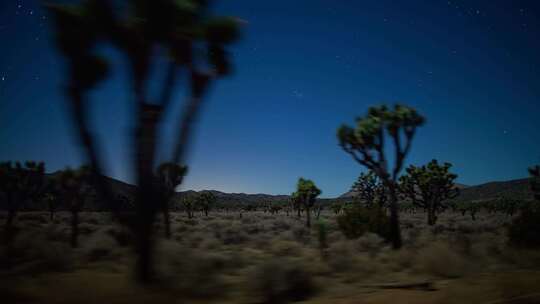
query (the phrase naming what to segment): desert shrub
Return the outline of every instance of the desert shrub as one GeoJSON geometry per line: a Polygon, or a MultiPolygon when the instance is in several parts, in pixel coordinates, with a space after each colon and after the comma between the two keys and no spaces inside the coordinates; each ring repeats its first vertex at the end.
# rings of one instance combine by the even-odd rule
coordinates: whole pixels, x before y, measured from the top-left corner
{"type": "Polygon", "coordinates": [[[157,252],[159,264],[157,268],[158,270],[158,279],[163,286],[176,290],[188,297],[193,298],[211,298],[223,295],[226,289],[222,278],[220,274],[229,263],[229,261],[225,256],[215,253],[207,253],[203,251],[185,248],[177,243],[170,241],[164,241],[159,244],[157,252]]]}
{"type": "Polygon", "coordinates": [[[86,223],[82,223],[78,225],[78,230],[80,235],[87,235],[92,233],[98,230],[99,227],[94,224],[86,223]]]}
{"type": "Polygon", "coordinates": [[[112,236],[106,232],[98,232],[90,237],[84,244],[83,250],[87,261],[92,262],[100,261],[105,260],[110,260],[118,257],[117,244],[116,240],[112,238],[112,236]]]}
{"type": "Polygon", "coordinates": [[[105,230],[107,234],[113,238],[119,246],[124,247],[129,246],[132,242],[132,235],[130,231],[125,227],[117,226],[113,226],[105,230]]]}
{"type": "Polygon", "coordinates": [[[540,207],[532,205],[523,210],[512,222],[508,229],[508,235],[510,243],[516,247],[529,248],[540,248],[540,207]]]}
{"type": "Polygon", "coordinates": [[[274,259],[257,266],[250,275],[249,280],[251,293],[258,301],[258,303],[270,303],[275,304],[295,302],[306,300],[315,294],[316,288],[312,275],[302,263],[287,259],[274,259]]]}
{"type": "Polygon", "coordinates": [[[303,248],[302,247],[299,243],[292,241],[274,239],[271,243],[270,252],[277,256],[286,257],[286,256],[291,257],[301,256],[303,248]]]}
{"type": "Polygon", "coordinates": [[[433,275],[450,278],[461,277],[465,272],[467,266],[464,258],[454,251],[448,244],[441,242],[432,242],[426,247],[419,251],[416,257],[416,264],[421,270],[433,275]]]}
{"type": "Polygon", "coordinates": [[[65,243],[47,240],[44,236],[34,233],[23,233],[16,238],[10,250],[9,255],[11,256],[10,263],[17,268],[17,273],[23,274],[35,274],[47,272],[62,272],[72,270],[74,262],[71,248],[65,243]]]}
{"type": "Polygon", "coordinates": [[[384,240],[376,234],[368,232],[359,238],[358,237],[357,243],[360,251],[364,251],[369,253],[371,256],[375,256],[380,249],[384,246],[384,240]]]}
{"type": "Polygon", "coordinates": [[[338,226],[339,228],[347,238],[353,239],[362,236],[364,233],[369,232],[375,233],[387,240],[390,238],[390,221],[388,216],[384,212],[384,211],[378,208],[367,208],[357,204],[346,206],[343,211],[337,218],[338,226]]]}
{"type": "Polygon", "coordinates": [[[290,230],[292,235],[293,239],[301,243],[307,244],[310,240],[311,234],[309,229],[304,226],[295,226],[290,230]]]}
{"type": "Polygon", "coordinates": [[[242,244],[249,241],[249,236],[244,230],[242,226],[238,225],[231,225],[221,230],[215,232],[216,237],[222,241],[226,245],[233,245],[242,244]]]}

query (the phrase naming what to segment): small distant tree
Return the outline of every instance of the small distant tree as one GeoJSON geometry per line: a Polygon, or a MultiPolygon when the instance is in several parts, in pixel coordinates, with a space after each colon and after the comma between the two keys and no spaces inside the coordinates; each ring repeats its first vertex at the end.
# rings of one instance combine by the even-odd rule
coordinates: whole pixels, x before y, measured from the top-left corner
{"type": "Polygon", "coordinates": [[[194,216],[194,211],[195,199],[192,197],[185,195],[181,200],[182,204],[187,215],[189,219],[192,219],[194,216]]]}
{"type": "Polygon", "coordinates": [[[447,163],[439,165],[438,161],[434,159],[426,165],[419,167],[412,165],[406,169],[407,174],[400,177],[400,191],[403,196],[411,201],[415,205],[427,211],[427,219],[428,225],[435,225],[439,213],[446,209],[445,201],[456,197],[459,193],[459,189],[455,185],[454,181],[458,176],[450,172],[451,164],[447,163]]]}
{"type": "Polygon", "coordinates": [[[44,186],[44,178],[45,166],[43,162],[38,163],[33,161],[28,161],[24,163],[16,162],[6,162],[0,163],[0,192],[4,197],[7,213],[7,218],[5,224],[6,243],[8,243],[12,240],[14,232],[13,225],[16,215],[22,204],[29,200],[36,199],[39,197],[44,186]]]}
{"type": "Polygon", "coordinates": [[[330,206],[330,207],[334,213],[335,214],[337,215],[338,214],[343,210],[344,205],[345,204],[337,201],[334,201],[330,206]]]}
{"type": "Polygon", "coordinates": [[[406,106],[396,105],[393,110],[385,106],[371,107],[366,116],[357,119],[355,128],[344,125],[339,128],[337,132],[340,146],[357,162],[375,173],[381,180],[388,191],[390,212],[390,232],[393,248],[397,249],[402,246],[402,242],[399,221],[399,213],[397,201],[397,191],[398,187],[397,180],[404,163],[406,157],[410,150],[417,128],[424,124],[424,118],[413,109],[406,106]],[[394,164],[392,168],[388,167],[386,151],[387,136],[393,145],[394,164]]]}
{"type": "Polygon", "coordinates": [[[70,243],[72,248],[78,248],[79,222],[79,214],[82,210],[85,202],[95,191],[91,184],[91,172],[89,166],[81,166],[79,169],[75,170],[68,168],[60,172],[58,176],[57,176],[63,202],[66,204],[68,209],[71,213],[71,239],[70,243]]]}
{"type": "Polygon", "coordinates": [[[173,163],[162,163],[157,169],[157,178],[161,188],[160,194],[164,196],[160,201],[162,202],[162,209],[164,220],[165,232],[165,236],[168,240],[171,236],[170,221],[170,216],[169,212],[171,201],[176,191],[176,187],[182,183],[184,177],[187,173],[187,167],[173,163]]]}
{"type": "Polygon", "coordinates": [[[316,199],[322,192],[319,188],[317,188],[313,181],[303,178],[298,179],[296,195],[304,208],[306,212],[306,226],[311,228],[311,208],[315,205],[316,199]]]}
{"type": "Polygon", "coordinates": [[[368,171],[368,173],[361,173],[356,182],[352,186],[351,190],[354,194],[354,198],[358,199],[366,205],[366,207],[371,208],[375,206],[375,205],[381,208],[385,207],[387,200],[387,196],[386,191],[384,185],[373,171],[368,171]]]}
{"type": "Polygon", "coordinates": [[[205,214],[207,217],[210,210],[216,203],[216,198],[214,194],[210,192],[205,191],[200,194],[197,199],[197,204],[198,204],[205,214]]]}

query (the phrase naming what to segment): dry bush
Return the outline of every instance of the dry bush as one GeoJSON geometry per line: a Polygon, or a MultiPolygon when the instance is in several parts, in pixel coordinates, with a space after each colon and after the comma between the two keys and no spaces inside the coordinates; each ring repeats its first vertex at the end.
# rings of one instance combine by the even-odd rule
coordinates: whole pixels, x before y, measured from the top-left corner
{"type": "Polygon", "coordinates": [[[270,248],[270,252],[274,255],[282,257],[287,257],[285,256],[293,257],[297,257],[302,255],[303,251],[303,247],[298,243],[293,241],[275,239],[270,242],[271,243],[270,248]]]}
{"type": "Polygon", "coordinates": [[[5,248],[3,259],[8,259],[10,265],[15,269],[15,273],[22,274],[35,274],[49,272],[63,272],[72,270],[74,263],[73,254],[71,248],[66,243],[48,240],[45,235],[34,232],[28,232],[19,234],[9,249],[5,248]]]}
{"type": "Polygon", "coordinates": [[[221,230],[215,232],[216,237],[222,241],[226,245],[234,245],[243,244],[249,241],[250,239],[249,235],[244,231],[244,227],[240,225],[229,225],[229,226],[221,230]]]}
{"type": "Polygon", "coordinates": [[[189,249],[171,241],[161,241],[157,248],[158,278],[163,286],[176,290],[187,297],[194,298],[212,298],[222,296],[226,290],[224,281],[220,274],[227,268],[234,264],[225,256],[217,253],[208,253],[204,251],[189,249]]]}
{"type": "Polygon", "coordinates": [[[306,266],[299,262],[289,259],[273,259],[257,266],[250,274],[248,279],[250,296],[254,297],[257,303],[270,303],[274,304],[287,303],[307,300],[315,294],[317,289],[311,273],[308,270],[306,266]]]}
{"type": "Polygon", "coordinates": [[[436,241],[421,249],[416,257],[415,264],[422,271],[437,276],[451,278],[455,278],[463,276],[467,267],[465,259],[451,248],[448,244],[438,241],[436,241]]]}
{"type": "Polygon", "coordinates": [[[90,237],[83,243],[82,251],[84,252],[84,257],[85,261],[92,262],[109,260],[118,260],[121,256],[120,247],[119,249],[118,243],[108,231],[109,230],[103,230],[95,233],[90,237]]]}

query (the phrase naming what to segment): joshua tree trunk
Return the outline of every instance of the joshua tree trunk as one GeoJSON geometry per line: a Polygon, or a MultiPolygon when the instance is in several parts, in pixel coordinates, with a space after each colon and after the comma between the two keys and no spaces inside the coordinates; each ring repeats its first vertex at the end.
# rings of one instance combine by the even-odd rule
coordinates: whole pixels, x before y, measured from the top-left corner
{"type": "Polygon", "coordinates": [[[433,224],[434,226],[437,220],[437,217],[436,212],[434,208],[430,207],[427,211],[428,219],[428,225],[432,226],[433,224]]]}
{"type": "Polygon", "coordinates": [[[170,222],[170,215],[168,206],[165,205],[163,209],[164,222],[165,236],[166,239],[170,239],[171,235],[170,222]]]}
{"type": "Polygon", "coordinates": [[[322,210],[322,206],[319,206],[319,207],[317,211],[316,219],[318,220],[320,217],[320,215],[322,210]]]}
{"type": "Polygon", "coordinates": [[[311,216],[310,207],[308,206],[306,206],[306,227],[310,228],[311,226],[311,216]]]}
{"type": "Polygon", "coordinates": [[[53,222],[54,220],[54,212],[55,214],[54,210],[50,210],[50,221],[53,222]]]}
{"type": "Polygon", "coordinates": [[[78,246],[78,233],[79,215],[79,211],[77,210],[72,210],[71,230],[71,247],[73,248],[77,248],[78,246]]]}
{"type": "Polygon", "coordinates": [[[208,216],[208,209],[203,210],[205,211],[205,216],[208,216]]]}
{"type": "Polygon", "coordinates": [[[397,199],[395,183],[388,183],[388,188],[390,199],[390,232],[392,243],[393,249],[397,249],[401,248],[402,244],[401,233],[399,223],[399,212],[397,204],[397,199]]]}

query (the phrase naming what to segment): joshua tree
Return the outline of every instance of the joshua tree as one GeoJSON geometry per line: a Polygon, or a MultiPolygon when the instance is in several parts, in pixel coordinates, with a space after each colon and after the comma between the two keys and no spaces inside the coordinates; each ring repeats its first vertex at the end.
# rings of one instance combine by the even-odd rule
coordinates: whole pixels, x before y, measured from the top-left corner
{"type": "Polygon", "coordinates": [[[313,181],[303,178],[299,178],[297,185],[297,189],[295,197],[297,197],[305,209],[306,217],[306,226],[311,228],[311,209],[314,205],[316,201],[317,196],[318,196],[322,193],[320,189],[317,188],[313,181]]]}
{"type": "Polygon", "coordinates": [[[197,199],[197,203],[198,203],[205,214],[205,216],[208,216],[209,211],[215,203],[216,202],[216,198],[214,194],[210,192],[204,192],[199,195],[197,199]]]}
{"type": "Polygon", "coordinates": [[[231,71],[226,46],[238,39],[238,21],[233,18],[209,18],[209,1],[199,0],[129,0],[119,4],[111,0],[87,0],[83,5],[56,5],[48,7],[53,17],[57,44],[68,63],[67,95],[74,124],[91,166],[101,199],[110,203],[114,212],[119,213],[118,207],[113,204],[115,196],[103,177],[104,170],[103,157],[99,154],[88,122],[89,106],[87,99],[89,91],[106,78],[109,68],[108,61],[97,53],[97,45],[110,44],[127,56],[133,92],[134,122],[133,167],[138,188],[134,203],[135,217],[125,221],[133,231],[137,256],[137,276],[141,282],[146,283],[152,280],[153,226],[157,212],[164,206],[155,177],[157,141],[159,125],[174,107],[171,106],[179,74],[183,69],[188,78],[189,97],[178,125],[178,136],[169,161],[183,166],[186,151],[192,134],[193,123],[200,111],[203,97],[213,80],[231,71]],[[151,72],[158,62],[167,64],[163,85],[156,96],[148,96],[149,84],[154,82],[151,72]],[[126,12],[115,12],[113,7],[126,8],[126,12]]]}
{"type": "Polygon", "coordinates": [[[381,180],[388,190],[391,218],[391,238],[394,250],[400,248],[402,244],[397,203],[397,180],[405,159],[410,150],[417,128],[424,123],[424,118],[413,109],[405,106],[397,105],[392,110],[384,106],[370,108],[366,116],[357,119],[355,129],[345,125],[338,129],[339,144],[353,159],[375,173],[381,180]],[[385,146],[388,135],[393,144],[394,164],[392,168],[388,169],[388,162],[385,153],[385,146]]]}
{"type": "Polygon", "coordinates": [[[171,200],[174,196],[176,187],[182,183],[183,179],[187,172],[187,167],[173,163],[162,163],[157,169],[157,177],[159,184],[161,188],[160,194],[164,196],[161,200],[162,206],[162,210],[164,218],[165,232],[165,236],[168,240],[171,236],[170,225],[170,219],[169,208],[171,200]]]}
{"type": "Polygon", "coordinates": [[[63,197],[63,200],[72,214],[71,223],[71,244],[72,248],[78,247],[78,235],[79,215],[84,205],[85,200],[92,194],[94,190],[90,184],[91,180],[90,168],[86,166],[83,166],[76,170],[68,168],[60,172],[58,176],[58,184],[63,197]]]}
{"type": "Polygon", "coordinates": [[[302,205],[302,199],[300,196],[298,192],[293,192],[291,195],[291,204],[294,210],[296,210],[297,214],[298,219],[299,218],[301,217],[302,205]]]}
{"type": "Polygon", "coordinates": [[[189,219],[193,218],[194,204],[194,200],[192,197],[186,196],[184,197],[183,197],[181,201],[187,214],[189,219]]]}
{"type": "Polygon", "coordinates": [[[455,198],[459,194],[459,190],[455,185],[454,181],[457,177],[457,175],[450,173],[451,163],[446,163],[439,165],[438,161],[434,159],[426,165],[419,167],[412,165],[406,169],[407,174],[400,177],[400,191],[402,195],[410,200],[413,204],[426,210],[428,218],[428,225],[434,225],[437,220],[437,214],[447,207],[443,204],[446,200],[455,198]]]}
{"type": "Polygon", "coordinates": [[[379,208],[383,208],[386,204],[387,198],[385,187],[377,176],[373,171],[368,171],[368,173],[361,173],[357,180],[353,185],[351,189],[355,197],[364,202],[368,208],[373,207],[376,203],[379,208]]]}
{"type": "Polygon", "coordinates": [[[43,189],[44,181],[44,174],[45,168],[44,163],[37,163],[32,161],[28,161],[23,164],[19,162],[14,163],[8,162],[0,163],[0,193],[3,194],[6,205],[6,209],[8,213],[5,225],[6,242],[8,243],[12,240],[13,234],[13,222],[21,205],[30,199],[37,199],[43,189]]]}
{"type": "Polygon", "coordinates": [[[532,192],[533,190],[534,196],[536,201],[540,201],[540,166],[537,165],[529,169],[529,172],[531,176],[531,182],[530,180],[531,187],[532,192]]]}

